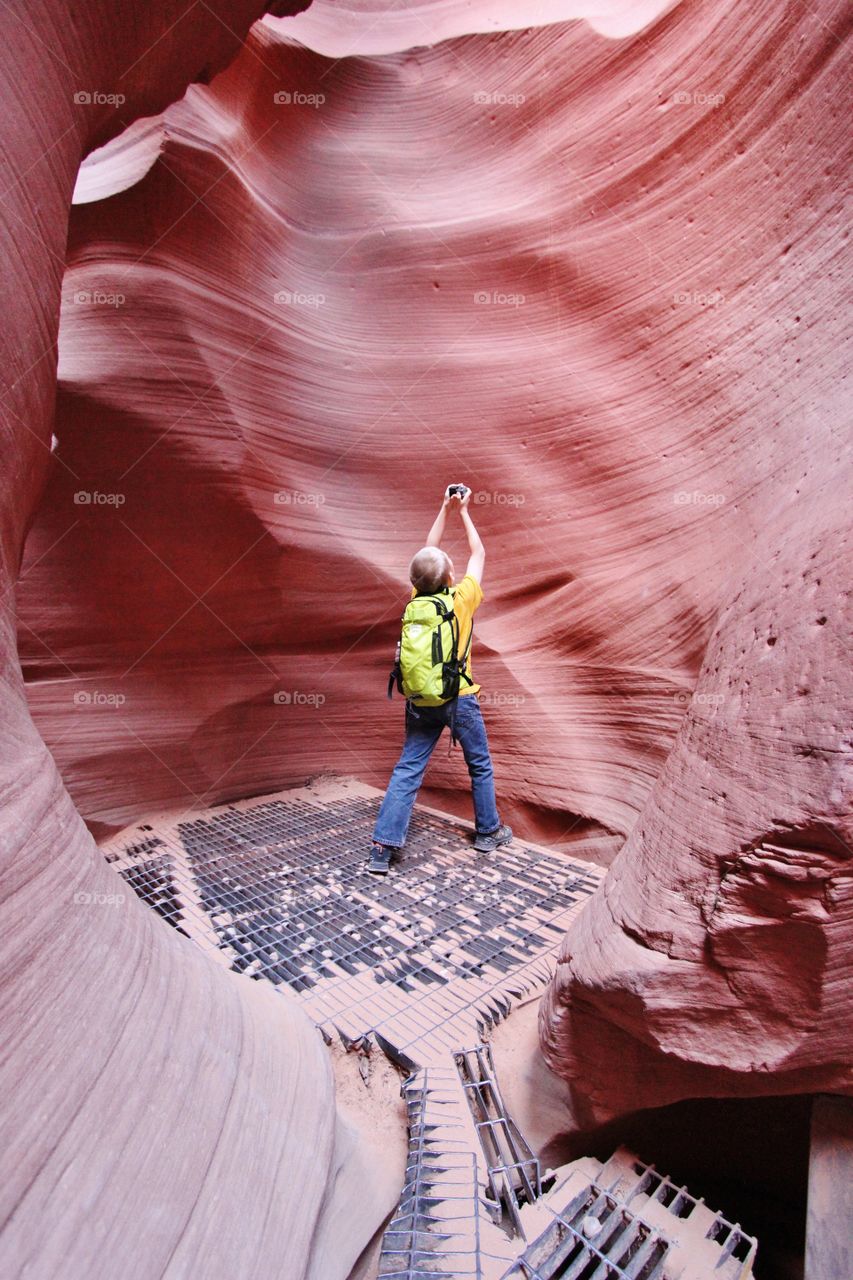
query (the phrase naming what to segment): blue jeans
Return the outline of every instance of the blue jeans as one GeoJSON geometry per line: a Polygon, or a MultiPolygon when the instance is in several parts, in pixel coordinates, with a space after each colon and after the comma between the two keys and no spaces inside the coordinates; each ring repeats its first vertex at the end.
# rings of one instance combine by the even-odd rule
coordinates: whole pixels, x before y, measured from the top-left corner
{"type": "MultiPolygon", "coordinates": [[[[451,704],[435,707],[415,707],[406,702],[405,739],[402,753],[394,769],[374,827],[373,840],[384,845],[399,848],[404,845],[414,804],[429,760],[445,726],[449,724],[451,704]]],[[[476,693],[459,696],[456,706],[456,732],[471,778],[476,830],[478,834],[492,833],[501,825],[496,806],[493,771],[484,721],[476,693]]]]}

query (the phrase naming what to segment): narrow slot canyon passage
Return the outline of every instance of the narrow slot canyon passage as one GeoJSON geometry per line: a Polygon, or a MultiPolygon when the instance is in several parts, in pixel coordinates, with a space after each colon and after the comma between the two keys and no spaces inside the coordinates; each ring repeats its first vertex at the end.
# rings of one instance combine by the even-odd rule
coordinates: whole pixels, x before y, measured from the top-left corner
{"type": "Polygon", "coordinates": [[[5,1044],[0,1071],[0,1271],[20,1279],[423,1280],[846,1280],[853,1271],[851,651],[851,465],[847,227],[849,20],[842,8],[751,0],[551,0],[542,6],[490,0],[154,0],[148,5],[11,0],[3,6],[2,343],[0,514],[0,988],[5,1044]]]}

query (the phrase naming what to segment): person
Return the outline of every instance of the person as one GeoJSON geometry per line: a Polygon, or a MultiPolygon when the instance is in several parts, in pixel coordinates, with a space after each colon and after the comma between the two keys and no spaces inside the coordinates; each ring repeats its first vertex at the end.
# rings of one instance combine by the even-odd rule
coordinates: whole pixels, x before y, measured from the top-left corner
{"type": "Polygon", "coordinates": [[[441,547],[448,512],[458,512],[467,536],[469,555],[465,576],[452,593],[453,611],[458,621],[457,658],[468,654],[458,698],[438,706],[418,705],[418,698],[408,698],[405,707],[405,738],[402,753],[394,769],[375,823],[367,870],[374,874],[387,875],[394,856],[399,855],[405,843],[413,808],[431,755],[446,725],[450,725],[461,746],[471,780],[475,823],[474,849],[487,853],[513,840],[510,827],[502,823],[496,805],[492,762],[478,694],[480,687],[471,676],[470,640],[474,614],[483,599],[482,584],[485,550],[468,509],[472,491],[463,485],[450,485],[446,491],[440,510],[429,532],[426,545],[412,559],[409,571],[413,598],[448,592],[455,584],[453,559],[441,547]]]}

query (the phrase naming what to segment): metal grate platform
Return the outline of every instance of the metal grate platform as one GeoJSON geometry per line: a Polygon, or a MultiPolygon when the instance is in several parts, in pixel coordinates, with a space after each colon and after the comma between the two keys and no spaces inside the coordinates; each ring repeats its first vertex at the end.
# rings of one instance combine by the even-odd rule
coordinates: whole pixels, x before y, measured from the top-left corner
{"type": "Polygon", "coordinates": [[[484,1035],[521,997],[543,986],[551,975],[554,952],[566,928],[604,876],[604,870],[519,840],[488,855],[473,851],[471,825],[429,810],[416,809],[403,861],[385,880],[368,876],[364,867],[381,793],[351,780],[326,780],[301,789],[192,814],[155,816],[105,843],[101,852],[139,897],[170,924],[226,967],[295,994],[325,1036],[358,1046],[370,1038],[409,1073],[402,1089],[408,1112],[409,1157],[401,1200],[383,1238],[379,1274],[389,1280],[502,1276],[519,1280],[676,1280],[683,1272],[667,1270],[689,1235],[689,1255],[703,1260],[690,1279],[741,1280],[750,1272],[756,1241],[628,1153],[618,1151],[606,1165],[582,1160],[543,1184],[538,1162],[506,1112],[484,1035]]]}
{"type": "Polygon", "coordinates": [[[429,1274],[450,1275],[482,1280],[480,1193],[476,1154],[471,1149],[461,1115],[460,1099],[450,1069],[438,1067],[422,1069],[407,1081],[403,1092],[406,1103],[409,1143],[406,1178],[397,1211],[384,1233],[378,1276],[402,1280],[417,1280],[429,1267],[429,1274]]]}
{"type": "Polygon", "coordinates": [[[503,1280],[576,1280],[594,1277],[598,1280],[661,1280],[669,1247],[668,1241],[611,1195],[594,1183],[576,1195],[560,1212],[555,1213],[553,1222],[525,1251],[504,1275],[503,1280]]]}
{"type": "Polygon", "coordinates": [[[598,884],[603,871],[517,840],[489,855],[473,851],[469,824],[428,811],[415,810],[403,862],[384,880],[365,875],[364,863],[380,795],[368,788],[342,783],[237,805],[179,820],[152,820],[102,847],[128,884],[170,924],[220,954],[233,970],[292,989],[317,1024],[353,1042],[369,1034],[407,1070],[432,1061],[461,1044],[478,1040],[484,1029],[506,1015],[514,999],[548,980],[553,953],[575,911],[598,884]]]}

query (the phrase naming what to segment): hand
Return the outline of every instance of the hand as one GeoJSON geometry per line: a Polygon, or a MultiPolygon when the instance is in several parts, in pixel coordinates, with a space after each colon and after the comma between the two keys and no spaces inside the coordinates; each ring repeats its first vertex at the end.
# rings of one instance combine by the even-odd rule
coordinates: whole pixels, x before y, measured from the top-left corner
{"type": "Polygon", "coordinates": [[[466,493],[461,498],[458,493],[450,494],[449,489],[454,486],[449,486],[445,492],[444,505],[449,506],[453,505],[456,510],[465,508],[470,500],[471,494],[470,487],[465,486],[466,493]]]}

